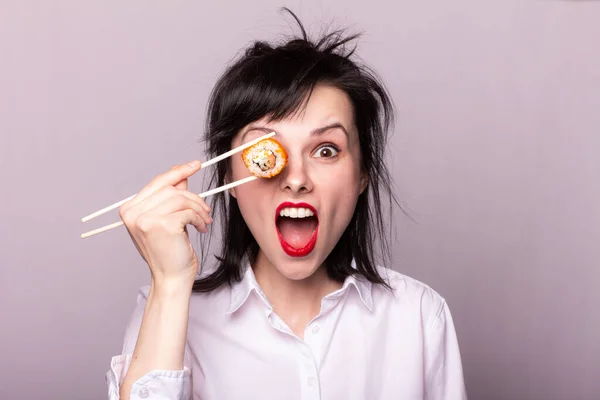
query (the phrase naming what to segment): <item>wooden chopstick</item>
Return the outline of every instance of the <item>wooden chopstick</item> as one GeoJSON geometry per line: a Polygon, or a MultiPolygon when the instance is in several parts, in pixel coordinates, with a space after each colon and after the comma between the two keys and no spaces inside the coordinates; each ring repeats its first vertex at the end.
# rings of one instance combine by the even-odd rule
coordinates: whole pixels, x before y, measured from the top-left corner
{"type": "MultiPolygon", "coordinates": [[[[216,163],[224,159],[229,157],[234,154],[254,145],[262,140],[269,138],[275,135],[275,132],[272,132],[265,135],[241,145],[206,162],[202,163],[200,170],[201,169],[216,163]]],[[[121,205],[134,198],[138,194],[135,194],[127,198],[104,208],[88,215],[82,218],[82,222],[86,222],[116,208],[120,207],[121,205]]],[[[217,188],[216,190],[221,188],[217,188]]]]}
{"type": "MultiPolygon", "coordinates": [[[[205,198],[209,196],[229,189],[252,181],[260,178],[253,175],[228,184],[227,184],[217,188],[209,190],[198,195],[202,198],[205,198]]],[[[118,227],[124,225],[123,221],[119,221],[94,230],[88,231],[80,236],[84,239],[89,237],[118,227]]]]}

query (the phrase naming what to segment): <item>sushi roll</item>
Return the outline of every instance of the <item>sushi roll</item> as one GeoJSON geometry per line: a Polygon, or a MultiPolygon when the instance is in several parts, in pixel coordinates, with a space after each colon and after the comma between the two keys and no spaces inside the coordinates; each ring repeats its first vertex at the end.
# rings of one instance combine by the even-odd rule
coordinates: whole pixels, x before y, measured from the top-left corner
{"type": "Polygon", "coordinates": [[[244,163],[253,175],[264,178],[270,178],[275,176],[280,173],[287,163],[288,156],[285,150],[279,142],[271,138],[267,138],[248,148],[242,152],[242,158],[244,163]]]}

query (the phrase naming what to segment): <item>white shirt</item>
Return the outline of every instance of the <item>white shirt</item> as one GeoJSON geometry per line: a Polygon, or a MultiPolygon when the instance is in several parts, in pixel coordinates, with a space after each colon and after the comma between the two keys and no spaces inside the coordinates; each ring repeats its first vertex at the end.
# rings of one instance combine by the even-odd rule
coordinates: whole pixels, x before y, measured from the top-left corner
{"type": "MultiPolygon", "coordinates": [[[[466,399],[466,395],[458,343],[450,311],[444,299],[427,285],[394,271],[382,268],[380,272],[392,286],[393,291],[369,282],[360,276],[346,278],[342,288],[322,298],[320,313],[306,326],[304,340],[296,336],[276,314],[256,281],[252,268],[248,268],[241,282],[230,287],[226,285],[210,293],[193,293],[190,302],[190,311],[184,371],[153,370],[134,383],[130,399],[230,400],[245,399],[278,400],[351,400],[426,399],[445,400],[466,399]]],[[[113,358],[106,376],[110,400],[119,399],[119,386],[126,373],[137,339],[149,286],[140,289],[137,305],[126,331],[122,354],[113,358]]]]}

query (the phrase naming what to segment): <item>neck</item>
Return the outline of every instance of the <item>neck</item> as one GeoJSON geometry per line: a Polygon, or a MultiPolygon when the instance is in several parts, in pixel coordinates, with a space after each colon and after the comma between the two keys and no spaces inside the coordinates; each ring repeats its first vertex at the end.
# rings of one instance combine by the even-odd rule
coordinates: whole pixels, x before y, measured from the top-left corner
{"type": "Polygon", "coordinates": [[[277,314],[294,332],[297,336],[302,337],[306,326],[320,311],[322,297],[342,287],[341,283],[333,280],[328,276],[324,265],[320,266],[313,274],[303,279],[298,280],[290,279],[281,274],[277,268],[260,251],[256,261],[253,267],[257,282],[260,286],[277,314]]]}

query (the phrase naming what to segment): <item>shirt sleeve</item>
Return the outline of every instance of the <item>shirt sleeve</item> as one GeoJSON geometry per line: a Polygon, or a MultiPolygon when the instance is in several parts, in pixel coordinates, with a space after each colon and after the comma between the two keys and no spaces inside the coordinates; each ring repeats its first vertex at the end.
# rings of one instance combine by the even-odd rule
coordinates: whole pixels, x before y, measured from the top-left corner
{"type": "MultiPolygon", "coordinates": [[[[184,357],[184,369],[179,371],[153,370],[140,378],[133,384],[130,396],[130,400],[190,400],[192,391],[189,349],[186,343],[186,349],[184,357]]],[[[126,329],[122,354],[112,357],[110,368],[105,376],[108,387],[108,400],[119,400],[119,389],[128,370],[139,332],[149,290],[149,286],[145,286],[140,289],[137,298],[137,302],[126,329]]]]}
{"type": "Polygon", "coordinates": [[[425,339],[425,365],[426,381],[425,388],[426,400],[466,400],[467,398],[460,352],[452,316],[446,302],[442,300],[439,308],[426,328],[425,339]]]}

